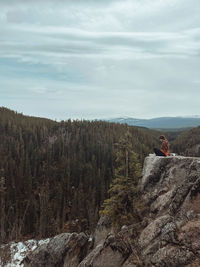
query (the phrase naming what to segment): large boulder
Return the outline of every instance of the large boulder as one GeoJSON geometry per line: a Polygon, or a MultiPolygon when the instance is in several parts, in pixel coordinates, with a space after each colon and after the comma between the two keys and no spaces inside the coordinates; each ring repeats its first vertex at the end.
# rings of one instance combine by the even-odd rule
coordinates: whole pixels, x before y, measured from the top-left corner
{"type": "Polygon", "coordinates": [[[27,255],[23,261],[24,267],[56,267],[54,266],[61,267],[61,266],[68,267],[77,267],[81,260],[86,256],[87,250],[88,239],[86,235],[82,233],[79,234],[75,233],[64,233],[54,237],[49,240],[49,242],[37,247],[34,251],[27,255]]]}

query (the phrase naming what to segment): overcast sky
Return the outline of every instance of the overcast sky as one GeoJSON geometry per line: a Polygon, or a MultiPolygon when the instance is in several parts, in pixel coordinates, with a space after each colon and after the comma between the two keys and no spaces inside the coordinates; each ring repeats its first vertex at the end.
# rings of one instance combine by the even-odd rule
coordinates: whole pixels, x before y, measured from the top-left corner
{"type": "Polygon", "coordinates": [[[72,118],[84,119],[107,118],[126,116],[138,118],[147,118],[165,116],[200,115],[200,0],[194,0],[71,0],[25,0],[0,0],[0,106],[5,106],[25,114],[50,118],[58,120],[72,118]]]}

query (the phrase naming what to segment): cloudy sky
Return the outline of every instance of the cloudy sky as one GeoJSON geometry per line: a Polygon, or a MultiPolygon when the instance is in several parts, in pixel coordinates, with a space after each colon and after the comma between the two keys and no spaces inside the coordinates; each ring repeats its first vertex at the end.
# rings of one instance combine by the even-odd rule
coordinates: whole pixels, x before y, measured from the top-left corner
{"type": "Polygon", "coordinates": [[[56,120],[74,118],[82,119],[109,118],[124,116],[139,118],[147,118],[165,116],[200,115],[200,0],[194,0],[71,0],[0,0],[0,106],[5,106],[25,114],[51,118],[56,120]]]}

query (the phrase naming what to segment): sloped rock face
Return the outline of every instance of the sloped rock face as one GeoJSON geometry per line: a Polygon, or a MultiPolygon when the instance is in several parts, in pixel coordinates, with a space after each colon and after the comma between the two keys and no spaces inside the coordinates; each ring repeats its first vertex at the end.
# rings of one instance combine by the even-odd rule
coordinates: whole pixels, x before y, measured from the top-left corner
{"type": "Polygon", "coordinates": [[[104,242],[106,238],[112,231],[111,221],[110,217],[106,216],[102,216],[99,220],[96,227],[94,235],[94,247],[95,247],[101,243],[105,243],[104,242]]]}
{"type": "Polygon", "coordinates": [[[130,244],[127,241],[127,237],[121,233],[115,235],[111,226],[111,219],[107,216],[102,216],[99,221],[96,228],[94,235],[94,247],[90,252],[78,266],[79,267],[120,267],[124,263],[131,253],[132,251],[130,244]]]}
{"type": "Polygon", "coordinates": [[[131,253],[131,248],[129,244],[121,237],[119,235],[115,236],[111,235],[106,238],[105,243],[97,245],[89,254],[78,266],[79,267],[103,267],[101,266],[108,267],[118,267],[122,266],[122,265],[131,253]]]}
{"type": "Polygon", "coordinates": [[[143,229],[138,237],[138,244],[140,248],[140,258],[144,266],[170,266],[174,267],[185,266],[199,266],[200,258],[200,170],[200,158],[178,157],[169,157],[165,158],[159,157],[147,157],[145,161],[143,172],[143,177],[139,186],[140,190],[143,195],[144,206],[147,207],[145,220],[147,221],[147,226],[143,229]]]}

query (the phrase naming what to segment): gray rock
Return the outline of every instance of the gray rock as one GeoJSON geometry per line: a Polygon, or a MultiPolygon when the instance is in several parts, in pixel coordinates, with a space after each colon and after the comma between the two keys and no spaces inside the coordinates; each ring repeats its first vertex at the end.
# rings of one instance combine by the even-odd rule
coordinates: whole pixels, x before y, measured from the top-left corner
{"type": "Polygon", "coordinates": [[[88,241],[88,239],[85,234],[81,233],[79,234],[75,233],[69,234],[71,233],[63,233],[50,239],[49,243],[44,244],[38,247],[32,252],[26,256],[26,257],[23,261],[25,267],[53,267],[58,266],[71,267],[75,267],[79,264],[80,260],[84,257],[86,253],[85,249],[88,241]]]}
{"type": "Polygon", "coordinates": [[[153,221],[144,229],[140,235],[139,240],[138,242],[141,248],[142,249],[143,249],[149,245],[155,238],[161,234],[162,229],[165,225],[171,221],[171,219],[169,215],[165,215],[161,217],[160,217],[153,221]]]}
{"type": "Polygon", "coordinates": [[[79,267],[121,267],[123,263],[124,263],[131,253],[131,248],[129,244],[124,241],[123,237],[118,235],[114,236],[115,235],[109,235],[106,239],[104,243],[102,244],[97,245],[88,255],[78,266],[79,267]]]}
{"type": "Polygon", "coordinates": [[[142,194],[144,203],[148,208],[145,217],[151,219],[147,226],[143,229],[138,237],[138,243],[140,247],[140,258],[144,266],[159,266],[157,267],[168,266],[176,267],[183,266],[197,266],[200,258],[200,229],[199,231],[200,222],[200,159],[187,157],[146,157],[143,172],[143,177],[138,187],[142,194]]]}
{"type": "Polygon", "coordinates": [[[95,230],[94,237],[94,247],[95,247],[100,244],[102,244],[105,240],[107,236],[110,232],[112,232],[112,226],[111,218],[108,216],[102,216],[99,220],[95,230]]]}
{"type": "Polygon", "coordinates": [[[182,248],[169,245],[166,246],[160,249],[156,252],[155,253],[152,258],[151,261],[152,266],[161,267],[169,266],[172,267],[178,267],[188,265],[186,264],[191,263],[191,261],[195,259],[195,257],[193,253],[187,249],[182,248]]]}

